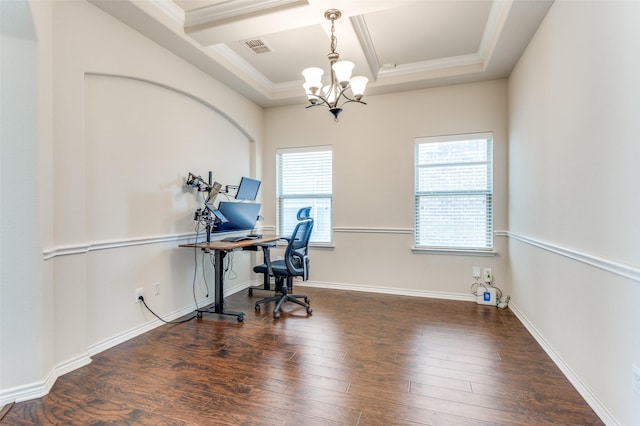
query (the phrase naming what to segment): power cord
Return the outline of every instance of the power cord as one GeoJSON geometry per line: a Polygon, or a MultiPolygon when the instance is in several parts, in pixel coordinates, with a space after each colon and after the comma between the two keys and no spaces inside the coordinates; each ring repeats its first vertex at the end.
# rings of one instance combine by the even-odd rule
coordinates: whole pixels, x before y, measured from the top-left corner
{"type": "Polygon", "coordinates": [[[480,287],[482,287],[486,290],[487,290],[487,286],[484,284],[475,280],[471,285],[471,289],[470,287],[471,292],[474,296],[478,296],[478,291],[480,287]]]}
{"type": "Polygon", "coordinates": [[[224,268],[224,273],[227,274],[227,278],[231,280],[235,280],[238,276],[234,269],[234,254],[233,252],[229,252],[226,257],[227,261],[226,263],[227,263],[225,270],[224,268]]]}
{"type": "Polygon", "coordinates": [[[496,293],[496,306],[501,309],[507,308],[510,300],[510,296],[503,297],[503,293],[501,289],[495,286],[491,282],[485,283],[480,282],[476,279],[471,285],[470,291],[475,297],[479,296],[479,291],[480,287],[483,287],[485,291],[489,288],[495,289],[496,293]]]}
{"type": "Polygon", "coordinates": [[[144,305],[146,309],[150,312],[158,319],[163,322],[167,324],[178,324],[185,323],[194,319],[198,316],[196,315],[195,315],[187,319],[179,321],[167,321],[162,318],[155,313],[146,303],[143,296],[139,296],[138,299],[144,305]]]}

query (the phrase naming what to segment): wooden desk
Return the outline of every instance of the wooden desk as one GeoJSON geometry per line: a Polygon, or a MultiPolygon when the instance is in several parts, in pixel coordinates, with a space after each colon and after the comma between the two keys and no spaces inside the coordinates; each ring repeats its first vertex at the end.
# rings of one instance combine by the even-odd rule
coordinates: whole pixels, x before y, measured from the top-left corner
{"type": "Polygon", "coordinates": [[[276,236],[266,236],[261,238],[232,242],[219,241],[185,244],[178,245],[179,247],[192,248],[206,250],[212,250],[214,253],[214,296],[213,311],[210,310],[211,306],[205,308],[197,309],[197,317],[201,318],[204,313],[212,313],[236,316],[239,322],[242,322],[244,318],[244,312],[228,311],[224,309],[224,275],[223,260],[228,252],[241,249],[256,251],[260,243],[268,243],[276,241],[280,238],[276,236]]]}

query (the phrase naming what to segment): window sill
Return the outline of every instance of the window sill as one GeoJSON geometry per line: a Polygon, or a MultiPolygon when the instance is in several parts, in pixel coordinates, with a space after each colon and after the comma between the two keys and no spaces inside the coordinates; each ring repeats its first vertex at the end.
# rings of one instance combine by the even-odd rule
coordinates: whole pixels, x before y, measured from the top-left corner
{"type": "Polygon", "coordinates": [[[456,255],[479,256],[484,256],[488,257],[497,256],[499,252],[492,250],[470,249],[457,249],[435,248],[417,247],[413,247],[411,251],[415,254],[421,254],[444,255],[456,255]]]}

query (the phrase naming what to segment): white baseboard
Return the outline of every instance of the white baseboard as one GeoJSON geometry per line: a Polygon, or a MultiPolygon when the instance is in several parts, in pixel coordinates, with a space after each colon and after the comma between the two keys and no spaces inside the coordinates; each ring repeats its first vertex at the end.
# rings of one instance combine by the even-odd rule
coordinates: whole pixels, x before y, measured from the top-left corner
{"type": "Polygon", "coordinates": [[[297,286],[303,286],[353,291],[376,293],[417,297],[432,298],[450,300],[476,302],[475,295],[467,294],[427,291],[423,290],[403,289],[387,287],[369,286],[354,284],[332,283],[328,282],[308,281],[305,282],[301,281],[293,283],[297,286]]]}
{"type": "MultiPolygon", "coordinates": [[[[156,319],[147,322],[110,338],[90,346],[87,353],[76,358],[60,364],[54,369],[44,381],[0,391],[0,406],[13,402],[19,402],[41,397],[48,393],[59,376],[89,364],[92,356],[145,333],[163,324],[160,320],[156,319]]],[[[510,308],[576,389],[603,421],[608,425],[615,425],[619,424],[598,398],[589,389],[527,319],[512,301],[510,308]]],[[[477,301],[474,296],[465,294],[371,286],[351,284],[311,281],[301,282],[295,282],[296,286],[303,286],[342,290],[440,299],[473,302],[477,301]]],[[[226,289],[225,298],[251,286],[261,286],[261,280],[242,283],[226,289]]],[[[164,316],[166,321],[172,321],[194,311],[196,307],[194,304],[164,316]]],[[[199,306],[204,306],[214,302],[211,297],[200,302],[199,306]]]]}
{"type": "MultiPolygon", "coordinates": [[[[42,397],[48,394],[58,377],[68,373],[91,363],[91,357],[99,353],[147,332],[163,324],[160,320],[154,319],[124,332],[97,343],[89,346],[86,353],[61,363],[56,366],[43,381],[33,383],[4,390],[0,390],[0,406],[14,402],[20,402],[42,397]]],[[[166,321],[172,321],[196,310],[196,303],[168,314],[163,317],[166,321]]],[[[214,302],[212,297],[211,297],[199,302],[199,306],[205,306],[214,302]]]]}
{"type": "Polygon", "coordinates": [[[518,308],[514,302],[511,302],[509,307],[515,315],[543,349],[587,403],[606,425],[620,425],[621,423],[616,420],[606,407],[599,399],[571,368],[546,340],[541,334],[518,308]]]}
{"type": "MultiPolygon", "coordinates": [[[[91,357],[103,351],[111,348],[154,329],[164,324],[165,323],[158,319],[154,319],[149,321],[124,332],[97,343],[89,346],[88,351],[91,357]]],[[[196,307],[195,303],[191,305],[165,315],[162,317],[166,321],[172,321],[183,316],[195,311],[196,307]]],[[[213,297],[208,298],[200,301],[198,306],[204,306],[213,303],[213,297]]]]}
{"type": "Polygon", "coordinates": [[[86,353],[70,360],[65,361],[54,368],[43,381],[36,382],[4,390],[0,390],[0,407],[13,402],[20,402],[42,397],[48,394],[58,377],[79,368],[89,364],[91,360],[88,353],[86,353]]]}

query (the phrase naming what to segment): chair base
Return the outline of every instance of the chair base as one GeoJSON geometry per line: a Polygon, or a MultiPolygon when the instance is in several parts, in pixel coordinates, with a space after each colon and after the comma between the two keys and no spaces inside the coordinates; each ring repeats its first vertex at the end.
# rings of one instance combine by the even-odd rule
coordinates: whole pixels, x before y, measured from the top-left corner
{"type": "Polygon", "coordinates": [[[292,302],[301,306],[305,307],[307,314],[311,314],[313,310],[310,306],[310,302],[309,298],[305,295],[296,294],[292,294],[288,293],[289,287],[283,284],[280,294],[260,300],[255,303],[255,310],[260,312],[260,305],[266,303],[273,301],[277,301],[273,314],[274,319],[278,319],[280,316],[280,311],[283,304],[287,302],[292,302]],[[304,303],[302,300],[299,299],[304,299],[304,303]]]}

